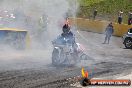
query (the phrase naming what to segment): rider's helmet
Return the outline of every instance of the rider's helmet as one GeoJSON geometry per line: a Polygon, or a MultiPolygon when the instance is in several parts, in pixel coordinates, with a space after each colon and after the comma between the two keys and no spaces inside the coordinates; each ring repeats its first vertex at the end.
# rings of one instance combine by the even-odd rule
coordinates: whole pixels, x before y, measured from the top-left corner
{"type": "Polygon", "coordinates": [[[68,24],[65,24],[62,29],[63,33],[68,33],[70,30],[70,26],[69,28],[68,24]]]}

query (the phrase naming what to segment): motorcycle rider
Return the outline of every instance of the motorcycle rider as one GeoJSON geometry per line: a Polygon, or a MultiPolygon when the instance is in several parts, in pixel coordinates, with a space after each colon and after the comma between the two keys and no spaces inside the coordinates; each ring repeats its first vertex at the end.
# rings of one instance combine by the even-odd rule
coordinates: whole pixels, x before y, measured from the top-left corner
{"type": "MultiPolygon", "coordinates": [[[[75,40],[73,33],[70,31],[70,27],[66,24],[62,27],[63,34],[62,32],[61,36],[60,36],[55,40],[59,43],[64,43],[66,41],[63,39],[69,39],[69,40],[72,44],[76,41],[75,40]]],[[[52,41],[53,45],[55,42],[56,41],[52,41]]]]}
{"type": "Polygon", "coordinates": [[[69,39],[69,43],[71,43],[75,48],[76,42],[75,44],[75,39],[74,35],[70,30],[70,26],[69,28],[68,24],[65,24],[62,29],[63,33],[61,35],[63,40],[63,38],[69,39]]]}

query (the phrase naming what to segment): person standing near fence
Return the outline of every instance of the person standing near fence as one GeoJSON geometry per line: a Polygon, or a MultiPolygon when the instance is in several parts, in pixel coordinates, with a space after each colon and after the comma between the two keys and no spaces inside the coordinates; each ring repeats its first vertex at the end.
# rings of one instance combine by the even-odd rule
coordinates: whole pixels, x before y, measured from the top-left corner
{"type": "Polygon", "coordinates": [[[106,42],[107,40],[109,45],[109,42],[112,35],[114,32],[113,26],[111,21],[110,25],[109,23],[107,27],[106,28],[105,33],[106,37],[105,35],[105,40],[103,44],[107,43],[106,42]]]}
{"type": "Polygon", "coordinates": [[[128,16],[128,25],[131,25],[132,23],[132,10],[130,10],[128,16]]]}
{"type": "Polygon", "coordinates": [[[97,10],[95,6],[93,14],[93,18],[95,21],[95,19],[97,15],[97,10]]]}
{"type": "Polygon", "coordinates": [[[121,24],[122,23],[123,15],[123,11],[121,9],[118,13],[118,23],[121,24]]]}

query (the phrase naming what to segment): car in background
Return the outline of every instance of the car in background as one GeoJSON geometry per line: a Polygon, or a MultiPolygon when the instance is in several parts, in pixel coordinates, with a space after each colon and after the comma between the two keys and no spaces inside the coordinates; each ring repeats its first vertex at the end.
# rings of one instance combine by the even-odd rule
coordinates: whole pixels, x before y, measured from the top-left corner
{"type": "Polygon", "coordinates": [[[123,43],[127,49],[132,49],[132,28],[130,28],[126,34],[124,34],[123,38],[122,36],[123,40],[123,43]]]}

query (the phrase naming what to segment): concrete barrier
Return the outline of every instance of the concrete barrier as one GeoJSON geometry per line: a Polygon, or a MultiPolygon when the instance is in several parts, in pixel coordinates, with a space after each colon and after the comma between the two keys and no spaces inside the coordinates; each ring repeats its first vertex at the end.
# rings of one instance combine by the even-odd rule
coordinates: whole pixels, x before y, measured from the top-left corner
{"type": "MultiPolygon", "coordinates": [[[[96,20],[92,20],[80,18],[70,18],[72,24],[77,25],[75,26],[79,27],[80,30],[89,31],[93,32],[102,33],[104,32],[106,27],[109,23],[109,21],[96,20]]],[[[122,36],[127,32],[129,28],[132,28],[132,25],[122,24],[113,23],[114,29],[114,35],[117,36],[122,36]]]]}

